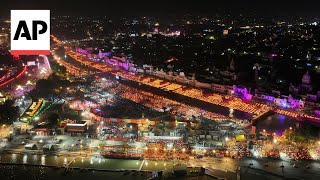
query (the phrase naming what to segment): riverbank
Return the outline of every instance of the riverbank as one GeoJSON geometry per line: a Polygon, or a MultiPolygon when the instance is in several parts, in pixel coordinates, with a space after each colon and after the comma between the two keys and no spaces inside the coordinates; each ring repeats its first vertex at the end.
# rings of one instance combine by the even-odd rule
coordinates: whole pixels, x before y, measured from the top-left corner
{"type": "MultiPolygon", "coordinates": [[[[27,174],[29,179],[55,179],[57,178],[62,179],[66,179],[70,180],[75,179],[80,180],[89,178],[100,179],[108,177],[109,178],[119,180],[133,179],[137,180],[148,179],[152,178],[152,171],[132,170],[126,170],[122,169],[114,170],[105,169],[87,168],[74,167],[70,168],[48,165],[19,164],[0,162],[0,176],[2,180],[5,179],[25,179],[25,175],[27,174]]],[[[210,173],[202,175],[181,176],[175,176],[169,172],[164,172],[160,175],[166,179],[183,179],[192,180],[222,179],[210,173]]]]}
{"type": "MultiPolygon", "coordinates": [[[[14,169],[32,169],[37,169],[45,171],[50,168],[49,172],[43,177],[50,177],[51,175],[56,178],[59,177],[79,177],[66,173],[66,175],[62,174],[61,169],[69,168],[71,173],[74,172],[93,175],[91,171],[98,172],[97,178],[105,176],[127,177],[133,178],[135,176],[140,177],[142,172],[146,172],[146,174],[151,174],[152,171],[164,171],[165,176],[170,175],[173,169],[173,162],[161,161],[137,160],[108,159],[96,157],[80,157],[47,155],[25,154],[0,154],[0,169],[8,169],[7,166],[14,166],[14,169]],[[55,171],[57,173],[50,174],[55,171]]],[[[258,159],[248,158],[238,159],[205,157],[207,158],[190,160],[187,167],[205,167],[207,175],[214,179],[221,178],[236,179],[237,175],[241,175],[241,177],[252,177],[248,179],[257,179],[253,177],[276,177],[276,179],[280,177],[302,179],[320,179],[320,161],[290,161],[266,159],[258,159]],[[240,174],[238,170],[239,166],[241,169],[240,174]]],[[[4,171],[0,170],[0,177],[2,176],[4,171]]],[[[20,174],[19,170],[16,172],[20,174]]]]}
{"type": "Polygon", "coordinates": [[[125,174],[123,172],[111,171],[101,171],[90,169],[81,169],[73,168],[67,171],[63,168],[52,167],[48,166],[25,165],[0,164],[0,174],[1,180],[25,179],[32,180],[37,180],[41,179],[50,180],[57,180],[55,179],[64,180],[76,180],[99,179],[105,179],[106,177],[113,180],[127,180],[132,179],[143,180],[147,179],[152,176],[149,174],[143,174],[139,173],[139,174],[132,172],[125,174]]]}

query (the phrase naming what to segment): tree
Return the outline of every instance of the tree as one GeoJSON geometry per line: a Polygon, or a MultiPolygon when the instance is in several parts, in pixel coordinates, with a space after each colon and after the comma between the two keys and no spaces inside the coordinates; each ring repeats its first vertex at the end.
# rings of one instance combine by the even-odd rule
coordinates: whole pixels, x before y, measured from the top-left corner
{"type": "Polygon", "coordinates": [[[55,93],[54,94],[54,89],[56,86],[56,82],[52,81],[54,80],[47,79],[49,80],[43,79],[42,79],[38,81],[37,80],[36,87],[32,92],[28,93],[35,98],[46,97],[52,97],[55,93]]]}
{"type": "Polygon", "coordinates": [[[37,80],[36,87],[38,90],[42,90],[53,89],[54,87],[54,81],[51,80],[41,79],[38,81],[37,80]]]}
{"type": "Polygon", "coordinates": [[[3,124],[11,124],[15,121],[16,121],[19,116],[19,107],[13,106],[14,105],[14,101],[12,100],[8,100],[2,105],[0,105],[0,123],[3,124]]]}
{"type": "Polygon", "coordinates": [[[53,64],[51,67],[53,71],[58,73],[61,74],[66,74],[66,68],[63,66],[58,65],[60,64],[53,64]]]}
{"type": "Polygon", "coordinates": [[[300,126],[302,127],[297,128],[294,132],[287,132],[285,133],[285,137],[290,140],[293,140],[299,142],[305,141],[311,139],[318,137],[319,128],[316,127],[311,125],[312,124],[304,124],[300,126]]]}
{"type": "Polygon", "coordinates": [[[58,124],[59,114],[55,113],[51,113],[53,114],[50,114],[47,121],[49,125],[50,128],[56,129],[58,126],[58,124]]]}
{"type": "Polygon", "coordinates": [[[294,133],[298,136],[301,136],[307,138],[307,139],[312,138],[313,138],[317,137],[319,130],[320,129],[316,127],[311,125],[312,124],[306,124],[302,125],[299,129],[298,127],[297,132],[294,133]]]}

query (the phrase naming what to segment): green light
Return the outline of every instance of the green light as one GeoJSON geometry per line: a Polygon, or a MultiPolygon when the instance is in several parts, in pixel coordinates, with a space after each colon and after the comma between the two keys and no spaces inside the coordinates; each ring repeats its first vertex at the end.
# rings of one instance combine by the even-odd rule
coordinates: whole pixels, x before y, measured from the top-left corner
{"type": "Polygon", "coordinates": [[[50,103],[49,106],[48,104],[46,108],[45,106],[45,102],[43,102],[43,103],[39,109],[37,113],[33,114],[35,115],[31,117],[28,121],[28,123],[30,123],[34,121],[35,117],[39,116],[43,114],[45,112],[50,108],[51,108],[51,106],[55,103],[50,103]]]}

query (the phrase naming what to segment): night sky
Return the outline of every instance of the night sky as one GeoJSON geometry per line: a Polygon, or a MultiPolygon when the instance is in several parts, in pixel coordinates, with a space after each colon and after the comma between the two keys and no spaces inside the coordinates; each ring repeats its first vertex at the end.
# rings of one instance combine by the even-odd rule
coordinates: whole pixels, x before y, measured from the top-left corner
{"type": "Polygon", "coordinates": [[[97,15],[116,16],[149,15],[153,16],[156,15],[179,15],[188,13],[196,15],[198,14],[207,15],[214,14],[217,12],[245,13],[244,12],[256,13],[259,15],[291,15],[320,16],[320,1],[318,0],[268,0],[186,0],[111,0],[51,0],[1,0],[0,5],[0,16],[4,16],[8,17],[11,9],[50,9],[53,15],[97,15]]]}

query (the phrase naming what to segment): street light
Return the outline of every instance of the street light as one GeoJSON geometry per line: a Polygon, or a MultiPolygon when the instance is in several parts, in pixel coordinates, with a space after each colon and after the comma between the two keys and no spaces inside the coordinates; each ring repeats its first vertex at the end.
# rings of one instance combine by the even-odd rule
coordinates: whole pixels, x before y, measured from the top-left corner
{"type": "Polygon", "coordinates": [[[17,90],[23,90],[23,87],[20,85],[18,85],[16,89],[17,90]]]}
{"type": "Polygon", "coordinates": [[[27,85],[32,85],[31,81],[29,79],[26,84],[27,85]]]}

